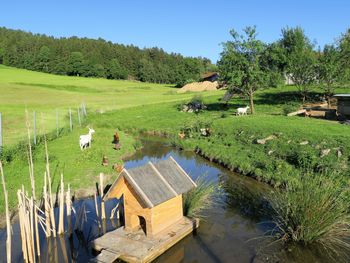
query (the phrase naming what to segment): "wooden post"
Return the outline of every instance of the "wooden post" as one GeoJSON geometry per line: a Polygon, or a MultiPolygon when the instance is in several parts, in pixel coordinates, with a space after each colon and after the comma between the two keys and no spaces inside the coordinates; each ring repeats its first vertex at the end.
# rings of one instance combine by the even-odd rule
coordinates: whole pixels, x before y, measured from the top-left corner
{"type": "Polygon", "coordinates": [[[81,121],[80,110],[78,106],[78,112],[77,110],[78,116],[78,121],[80,127],[81,125],[81,121]]]}
{"type": "Polygon", "coordinates": [[[96,212],[96,216],[99,217],[99,211],[98,207],[97,198],[96,191],[94,194],[95,208],[96,212]]]}
{"type": "Polygon", "coordinates": [[[0,154],[2,151],[3,143],[3,139],[2,136],[3,138],[2,133],[2,114],[0,111],[0,154]]]}
{"type": "Polygon", "coordinates": [[[69,108],[69,112],[70,124],[70,131],[72,132],[73,127],[72,120],[72,113],[71,108],[69,108]]]}
{"type": "Polygon", "coordinates": [[[67,216],[71,216],[71,204],[70,189],[70,184],[68,184],[68,187],[66,195],[66,200],[67,212],[67,216]]]}
{"type": "Polygon", "coordinates": [[[59,135],[59,114],[57,108],[56,110],[56,132],[57,138],[59,135]]]}
{"type": "Polygon", "coordinates": [[[30,126],[28,112],[26,109],[26,121],[28,140],[28,150],[29,154],[28,159],[29,170],[29,174],[31,182],[32,195],[35,200],[36,195],[35,194],[35,187],[34,170],[32,154],[31,140],[30,131],[30,126]]]}
{"type": "Polygon", "coordinates": [[[102,173],[100,173],[100,187],[101,203],[101,218],[104,219],[106,218],[105,213],[105,206],[104,202],[102,198],[103,198],[103,189],[104,191],[103,184],[103,180],[104,174],[102,173]]]}
{"type": "Polygon", "coordinates": [[[34,200],[33,196],[31,196],[29,206],[30,225],[30,232],[31,244],[33,256],[33,261],[35,261],[35,245],[34,228],[34,200]]]}
{"type": "Polygon", "coordinates": [[[50,215],[49,206],[47,190],[47,175],[45,171],[44,176],[44,185],[43,189],[44,201],[45,217],[46,233],[46,237],[50,237],[51,236],[50,223],[50,215]]]}
{"type": "Polygon", "coordinates": [[[63,174],[61,174],[60,194],[59,211],[59,223],[58,234],[63,234],[64,232],[64,187],[63,178],[63,174]]]}
{"type": "Polygon", "coordinates": [[[17,191],[18,205],[18,211],[20,228],[21,234],[21,238],[22,250],[24,261],[27,261],[28,256],[28,252],[27,250],[25,232],[24,223],[23,204],[22,198],[21,195],[21,190],[19,190],[17,191]]]}
{"type": "Polygon", "coordinates": [[[48,193],[49,197],[50,213],[50,220],[52,227],[53,236],[56,237],[56,227],[55,220],[53,203],[52,198],[51,180],[49,164],[49,157],[48,153],[46,137],[45,139],[45,147],[46,165],[46,173],[48,181],[48,188],[49,192],[48,193]]]}
{"type": "Polygon", "coordinates": [[[68,184],[68,188],[66,194],[66,203],[67,213],[68,229],[68,234],[71,235],[72,233],[71,216],[72,205],[70,189],[70,184],[68,184]]]}
{"type": "Polygon", "coordinates": [[[38,221],[37,208],[35,204],[36,203],[33,203],[34,215],[35,231],[35,235],[37,251],[37,255],[40,256],[40,241],[38,225],[38,221]]]}
{"type": "Polygon", "coordinates": [[[36,111],[34,111],[33,114],[33,144],[36,145],[37,141],[36,134],[37,136],[36,129],[36,111]]]}
{"type": "Polygon", "coordinates": [[[10,263],[11,261],[11,228],[9,211],[8,204],[8,193],[6,187],[4,175],[3,170],[2,163],[0,160],[0,171],[2,179],[3,188],[4,194],[5,204],[6,218],[7,232],[6,247],[7,259],[7,263],[10,263]]]}

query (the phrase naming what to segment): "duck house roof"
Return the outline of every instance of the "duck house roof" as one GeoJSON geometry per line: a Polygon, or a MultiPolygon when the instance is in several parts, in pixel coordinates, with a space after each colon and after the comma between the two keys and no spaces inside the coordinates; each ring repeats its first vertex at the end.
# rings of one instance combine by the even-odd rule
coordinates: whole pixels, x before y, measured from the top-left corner
{"type": "MultiPolygon", "coordinates": [[[[151,208],[188,191],[197,186],[194,182],[175,160],[174,158],[170,157],[169,159],[158,161],[160,162],[154,163],[150,162],[142,166],[129,169],[124,169],[111,187],[110,190],[119,183],[122,177],[130,184],[137,194],[145,203],[146,207],[151,208]]],[[[108,198],[108,192],[105,197],[108,198]]]]}

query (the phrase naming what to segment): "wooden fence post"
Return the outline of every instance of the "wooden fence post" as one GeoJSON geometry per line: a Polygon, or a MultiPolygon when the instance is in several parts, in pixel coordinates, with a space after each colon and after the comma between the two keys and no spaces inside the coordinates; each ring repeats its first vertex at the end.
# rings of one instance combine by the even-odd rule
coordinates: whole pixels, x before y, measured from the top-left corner
{"type": "Polygon", "coordinates": [[[0,111],[0,154],[2,151],[3,144],[2,135],[2,114],[0,111]]]}
{"type": "Polygon", "coordinates": [[[11,228],[9,211],[8,202],[8,193],[6,187],[4,175],[1,160],[0,163],[0,171],[2,179],[3,188],[4,194],[5,204],[6,218],[7,232],[6,249],[7,259],[7,263],[11,263],[11,228]]]}
{"type": "Polygon", "coordinates": [[[101,218],[104,219],[106,218],[105,213],[105,205],[103,199],[103,189],[104,191],[103,184],[104,174],[102,173],[100,173],[100,188],[101,204],[101,218]]]}
{"type": "Polygon", "coordinates": [[[72,132],[73,127],[72,120],[72,113],[71,108],[69,108],[69,112],[70,122],[70,131],[72,132]]]}
{"type": "Polygon", "coordinates": [[[80,113],[80,109],[78,106],[78,118],[79,126],[81,126],[81,118],[80,113]]]}
{"type": "Polygon", "coordinates": [[[63,174],[61,174],[60,192],[59,193],[59,222],[58,233],[59,235],[64,234],[64,193],[65,195],[64,189],[63,174]]]}
{"type": "Polygon", "coordinates": [[[37,141],[36,134],[37,136],[36,131],[36,111],[34,111],[33,114],[33,144],[36,145],[37,141]]]}
{"type": "Polygon", "coordinates": [[[57,138],[59,135],[59,114],[57,108],[56,110],[56,128],[57,138]]]}

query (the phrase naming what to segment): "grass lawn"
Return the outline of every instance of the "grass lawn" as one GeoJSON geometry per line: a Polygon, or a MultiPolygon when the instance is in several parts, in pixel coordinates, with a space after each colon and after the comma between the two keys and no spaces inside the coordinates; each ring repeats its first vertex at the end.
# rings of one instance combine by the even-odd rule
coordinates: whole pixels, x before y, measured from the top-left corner
{"type": "MultiPolygon", "coordinates": [[[[131,81],[75,77],[61,76],[13,68],[0,65],[0,110],[3,120],[3,139],[5,147],[15,144],[26,135],[25,118],[25,109],[28,109],[31,122],[34,109],[37,113],[37,126],[38,132],[45,130],[50,131],[56,128],[56,109],[59,113],[59,125],[63,127],[69,121],[68,116],[68,109],[72,107],[73,115],[73,121],[76,125],[78,122],[77,108],[85,101],[90,113],[97,111],[105,111],[131,107],[135,106],[166,102],[177,101],[190,98],[192,95],[187,93],[183,94],[177,94],[173,85],[164,85],[131,81]]],[[[206,95],[211,94],[208,91],[206,95]]]]}

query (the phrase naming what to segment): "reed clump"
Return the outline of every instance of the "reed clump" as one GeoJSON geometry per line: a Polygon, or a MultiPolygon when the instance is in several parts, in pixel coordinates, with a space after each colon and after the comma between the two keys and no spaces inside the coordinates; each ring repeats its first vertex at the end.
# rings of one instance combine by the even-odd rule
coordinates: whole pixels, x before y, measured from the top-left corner
{"type": "Polygon", "coordinates": [[[288,185],[285,190],[275,192],[269,197],[272,210],[272,218],[276,226],[272,234],[281,241],[286,242],[293,242],[308,245],[318,243],[331,252],[339,253],[339,251],[349,251],[350,247],[350,216],[349,211],[350,189],[344,178],[336,175],[318,174],[308,172],[303,174],[298,183],[288,185]]]}
{"type": "Polygon", "coordinates": [[[219,186],[213,182],[206,180],[205,176],[199,176],[195,182],[197,185],[197,187],[184,194],[183,199],[183,208],[185,216],[202,218],[204,217],[203,212],[207,209],[211,208],[214,204],[219,192],[219,186]]]}

